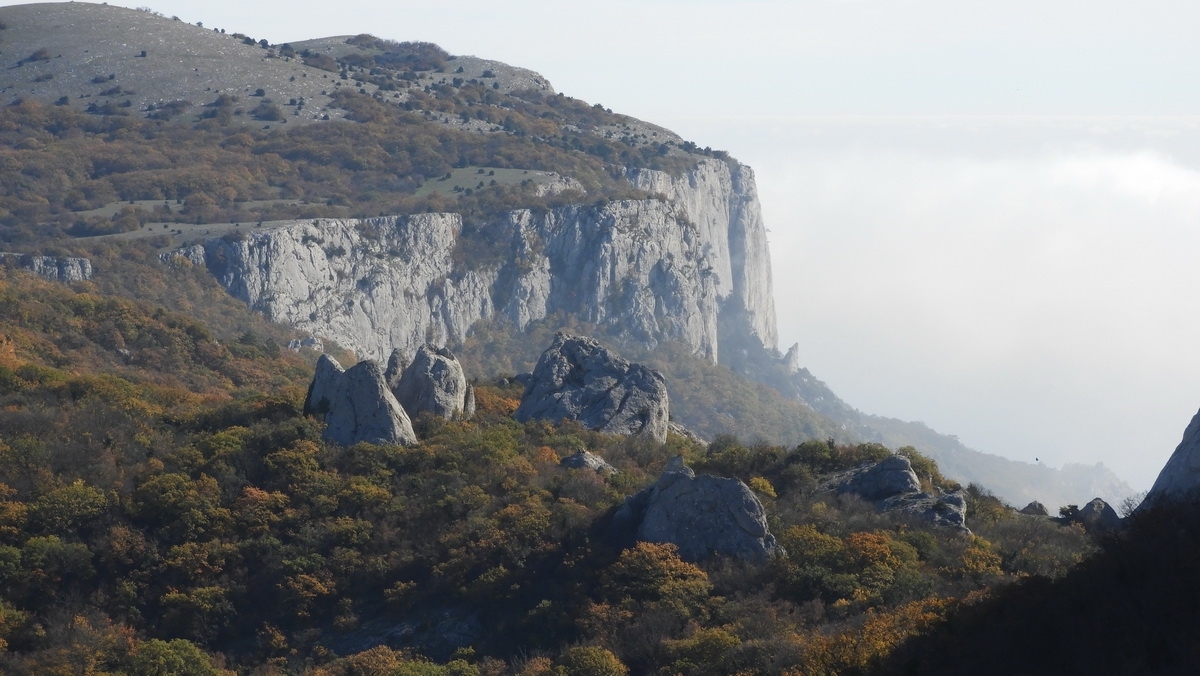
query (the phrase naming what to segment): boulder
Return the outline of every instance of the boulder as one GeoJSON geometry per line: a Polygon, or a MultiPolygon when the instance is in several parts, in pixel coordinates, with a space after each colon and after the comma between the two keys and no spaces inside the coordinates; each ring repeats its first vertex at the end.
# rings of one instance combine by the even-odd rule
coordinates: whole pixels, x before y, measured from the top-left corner
{"type": "Polygon", "coordinates": [[[520,404],[514,416],[519,422],[540,419],[556,421],[564,419],[577,420],[587,428],[606,433],[627,435],[644,434],[661,443],[666,440],[669,416],[669,405],[665,380],[659,372],[638,364],[632,364],[610,352],[593,339],[558,333],[550,347],[542,354],[528,382],[520,404]]]}
{"type": "Polygon", "coordinates": [[[969,535],[970,531],[966,526],[966,497],[961,491],[943,493],[922,491],[919,479],[913,470],[909,459],[899,455],[892,455],[876,463],[866,463],[852,470],[835,475],[823,485],[839,494],[851,494],[876,504],[879,509],[886,512],[899,512],[920,518],[934,525],[952,528],[969,535]]]}
{"type": "Polygon", "coordinates": [[[1160,503],[1175,502],[1198,497],[1200,486],[1200,412],[1197,412],[1185,429],[1182,440],[1159,474],[1155,482],[1138,509],[1154,506],[1160,503]]]}
{"type": "Polygon", "coordinates": [[[602,458],[585,450],[581,450],[576,453],[561,460],[560,464],[564,467],[578,469],[590,469],[600,474],[611,475],[618,473],[618,470],[608,463],[602,458]]]}
{"type": "Polygon", "coordinates": [[[1080,508],[1074,517],[1075,521],[1079,523],[1090,533],[1095,533],[1111,531],[1119,529],[1122,524],[1121,518],[1110,505],[1100,498],[1096,498],[1080,508]]]}
{"type": "MultiPolygon", "coordinates": [[[[427,411],[446,419],[466,417],[469,387],[462,368],[455,356],[446,347],[439,348],[426,344],[418,349],[411,363],[404,367],[392,393],[412,418],[427,411]]],[[[389,361],[388,373],[393,374],[403,362],[398,350],[394,350],[389,361]]],[[[473,391],[470,391],[471,404],[473,409],[473,391]]]]}
{"type": "Polygon", "coordinates": [[[1019,513],[1028,515],[1039,516],[1049,516],[1049,513],[1046,507],[1041,503],[1037,501],[1033,501],[1019,511],[1019,513]]]}
{"type": "Polygon", "coordinates": [[[965,494],[961,491],[953,491],[942,494],[936,494],[925,492],[914,494],[905,494],[894,496],[884,501],[883,506],[884,511],[897,511],[920,518],[936,526],[951,528],[969,535],[970,531],[966,526],[967,511],[965,494]]]}
{"type": "Polygon", "coordinates": [[[323,438],[331,442],[347,446],[362,442],[377,444],[414,444],[417,440],[408,417],[387,387],[380,367],[374,361],[364,361],[347,370],[343,370],[339,363],[324,353],[318,360],[314,377],[304,404],[304,412],[322,418],[326,424],[323,438]]]}
{"type": "Polygon", "coordinates": [[[627,499],[614,516],[614,526],[633,533],[638,541],[676,544],[681,558],[690,561],[700,561],[714,554],[734,557],[742,560],[759,563],[782,551],[768,529],[763,506],[748,486],[736,478],[723,478],[704,475],[698,476],[677,457],[672,460],[658,480],[649,487],[627,499]]]}
{"type": "Polygon", "coordinates": [[[853,493],[869,501],[883,500],[898,495],[921,492],[920,480],[912,469],[909,459],[899,455],[893,455],[872,465],[864,465],[843,478],[836,487],[837,493],[853,493]]]}

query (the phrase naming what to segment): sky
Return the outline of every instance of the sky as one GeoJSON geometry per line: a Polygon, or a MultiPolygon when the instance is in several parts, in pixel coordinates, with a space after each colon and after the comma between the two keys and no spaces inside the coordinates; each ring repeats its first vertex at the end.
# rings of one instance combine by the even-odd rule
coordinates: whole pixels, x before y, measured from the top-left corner
{"type": "Polygon", "coordinates": [[[1200,150],[1200,4],[1193,1],[1025,0],[991,3],[956,0],[648,0],[587,3],[536,0],[432,2],[144,0],[155,11],[277,43],[365,31],[386,39],[434,41],[452,53],[490,58],[536,70],[568,95],[665,126],[700,145],[725,150],[755,169],[771,245],[781,348],[799,342],[801,363],[852,405],[865,412],[922,421],[980,451],[1047,465],[1102,462],[1140,491],[1150,487],[1200,403],[1200,313],[1191,311],[1200,285],[1200,150]]]}

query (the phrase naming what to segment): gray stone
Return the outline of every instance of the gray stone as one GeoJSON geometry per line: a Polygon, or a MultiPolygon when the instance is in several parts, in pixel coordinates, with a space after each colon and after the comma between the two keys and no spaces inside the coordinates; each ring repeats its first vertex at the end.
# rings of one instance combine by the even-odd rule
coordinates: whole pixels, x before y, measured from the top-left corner
{"type": "Polygon", "coordinates": [[[921,492],[920,480],[912,469],[909,459],[899,455],[893,455],[875,464],[859,468],[842,479],[835,489],[840,493],[854,493],[866,500],[873,501],[882,500],[893,496],[921,492]]]}
{"type": "Polygon", "coordinates": [[[669,417],[669,404],[665,380],[660,373],[639,364],[632,364],[608,351],[592,338],[571,336],[560,332],[540,358],[514,417],[521,422],[537,419],[556,421],[565,419],[578,421],[587,428],[606,433],[626,435],[644,434],[660,442],[665,442],[669,417]]]}
{"type": "Polygon", "coordinates": [[[381,368],[374,361],[364,361],[345,371],[333,357],[323,354],[318,359],[314,376],[304,406],[305,414],[318,416],[327,424],[322,437],[331,442],[346,446],[362,442],[377,444],[413,444],[417,441],[409,419],[386,385],[381,368]]]}
{"type": "Polygon", "coordinates": [[[303,338],[290,340],[287,345],[288,349],[298,352],[302,349],[308,349],[318,353],[324,352],[324,343],[319,339],[312,336],[308,336],[303,338]]]}
{"type": "Polygon", "coordinates": [[[0,253],[0,256],[9,261],[15,262],[16,266],[29,271],[47,280],[68,283],[90,280],[93,275],[93,270],[90,260],[85,258],[57,257],[39,256],[27,254],[5,253],[0,253]]]}
{"type": "MultiPolygon", "coordinates": [[[[418,349],[411,363],[404,368],[392,392],[411,418],[427,411],[445,419],[466,417],[469,386],[460,363],[448,349],[425,344],[418,349]]],[[[404,360],[396,360],[400,351],[396,350],[389,361],[388,374],[394,374],[394,366],[398,367],[404,360]]],[[[473,410],[473,391],[471,391],[472,406],[473,410]]],[[[393,381],[389,376],[388,383],[393,381]]]]}
{"type": "Polygon", "coordinates": [[[944,493],[933,493],[925,492],[897,494],[883,500],[878,504],[884,512],[896,512],[909,515],[920,519],[935,526],[954,529],[967,536],[972,532],[966,527],[967,513],[966,496],[961,490],[944,493]]]}
{"type": "Polygon", "coordinates": [[[390,354],[384,374],[385,380],[389,388],[394,392],[399,384],[404,371],[408,367],[409,361],[397,347],[390,354]]]}
{"type": "Polygon", "coordinates": [[[565,467],[576,469],[588,469],[604,475],[610,475],[617,474],[618,470],[608,463],[602,458],[586,450],[582,450],[561,460],[560,464],[565,467]]]}
{"type": "Polygon", "coordinates": [[[1037,501],[1032,501],[1018,512],[1022,514],[1037,516],[1049,516],[1049,513],[1046,507],[1041,503],[1037,501]]]}
{"type": "Polygon", "coordinates": [[[1100,498],[1096,498],[1081,507],[1075,516],[1074,520],[1082,525],[1090,533],[1097,533],[1116,530],[1120,528],[1122,524],[1121,519],[1112,507],[1100,498]]]}
{"type": "Polygon", "coordinates": [[[714,555],[723,555],[758,563],[783,552],[768,529],[763,506],[748,486],[736,478],[723,478],[705,475],[698,476],[678,458],[674,458],[654,484],[627,499],[614,516],[614,526],[632,531],[638,540],[659,543],[672,543],[678,547],[680,557],[689,561],[699,561],[714,555]]]}
{"type": "Polygon", "coordinates": [[[1159,474],[1155,482],[1138,509],[1148,508],[1156,505],[1187,500],[1193,500],[1200,496],[1200,412],[1197,412],[1185,429],[1182,440],[1159,474]]]}
{"type": "Polygon", "coordinates": [[[475,417],[476,409],[476,400],[474,387],[469,382],[466,387],[466,392],[464,400],[463,414],[463,418],[469,420],[475,417]]]}
{"type": "Polygon", "coordinates": [[[874,504],[883,512],[898,512],[922,519],[934,525],[952,528],[966,534],[971,533],[966,526],[966,497],[961,491],[943,493],[922,491],[919,479],[912,469],[910,459],[899,455],[892,455],[876,463],[866,463],[850,471],[837,474],[822,483],[825,487],[839,494],[855,495],[874,504]]]}

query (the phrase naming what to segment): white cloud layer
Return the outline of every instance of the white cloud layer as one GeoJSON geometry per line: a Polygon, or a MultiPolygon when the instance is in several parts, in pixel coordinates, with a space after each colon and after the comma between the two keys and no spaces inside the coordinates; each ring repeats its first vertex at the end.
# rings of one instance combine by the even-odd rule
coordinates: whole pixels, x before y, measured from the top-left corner
{"type": "Polygon", "coordinates": [[[1190,310],[1200,289],[1200,267],[1193,262],[1200,249],[1200,170],[1169,156],[1167,147],[1105,150],[1105,137],[1092,137],[1085,149],[1066,151],[1046,147],[1060,135],[1052,131],[996,154],[961,145],[949,151],[933,137],[919,143],[861,142],[861,135],[903,137],[907,123],[826,126],[797,120],[790,140],[776,131],[772,151],[759,154],[756,166],[771,236],[782,341],[799,341],[802,361],[853,405],[869,412],[924,421],[980,450],[1033,462],[1104,462],[1137,487],[1148,488],[1200,403],[1200,362],[1192,356],[1200,340],[1200,316],[1190,310]]]}

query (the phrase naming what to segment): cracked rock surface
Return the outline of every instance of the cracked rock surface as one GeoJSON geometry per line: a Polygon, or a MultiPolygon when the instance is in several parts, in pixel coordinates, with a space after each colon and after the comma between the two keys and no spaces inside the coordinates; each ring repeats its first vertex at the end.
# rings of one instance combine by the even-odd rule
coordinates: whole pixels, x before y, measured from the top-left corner
{"type": "Polygon", "coordinates": [[[627,499],[614,516],[614,523],[620,528],[634,529],[638,540],[659,543],[673,543],[679,548],[679,557],[691,561],[699,561],[714,555],[722,555],[759,563],[782,551],[768,528],[762,504],[747,485],[737,479],[696,474],[677,457],[671,460],[661,476],[654,484],[627,499]]]}
{"type": "Polygon", "coordinates": [[[661,443],[666,441],[669,418],[669,403],[665,379],[658,371],[627,361],[612,353],[592,338],[573,336],[560,332],[540,358],[531,376],[514,417],[521,422],[538,419],[555,421],[566,419],[578,421],[587,428],[610,434],[633,435],[644,434],[661,443]]]}
{"type": "Polygon", "coordinates": [[[327,425],[322,438],[346,447],[361,442],[377,444],[392,444],[409,445],[417,442],[410,420],[387,386],[382,369],[374,361],[363,361],[345,371],[334,358],[323,354],[319,358],[304,406],[304,413],[321,417],[327,425]]]}

